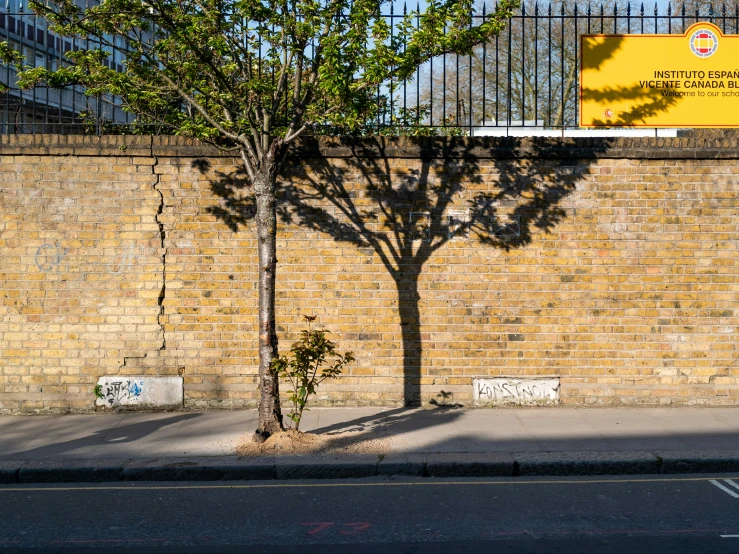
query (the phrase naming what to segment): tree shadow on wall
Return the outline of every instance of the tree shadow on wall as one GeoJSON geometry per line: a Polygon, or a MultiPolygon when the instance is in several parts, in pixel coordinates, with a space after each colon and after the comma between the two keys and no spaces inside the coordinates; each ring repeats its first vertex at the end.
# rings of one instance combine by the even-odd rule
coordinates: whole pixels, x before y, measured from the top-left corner
{"type": "Polygon", "coordinates": [[[338,168],[316,158],[310,158],[291,169],[284,192],[285,200],[280,206],[282,220],[328,234],[336,240],[373,249],[395,284],[403,350],[403,397],[405,406],[420,406],[423,351],[421,328],[419,280],[426,264],[436,253],[452,241],[466,241],[504,250],[520,248],[530,243],[535,231],[550,231],[567,215],[559,203],[575,189],[575,184],[587,168],[578,164],[561,166],[555,161],[550,166],[551,174],[542,176],[540,164],[530,162],[538,158],[538,141],[528,141],[527,160],[515,159],[514,149],[521,143],[509,141],[498,159],[481,160],[478,141],[451,141],[427,139],[421,142],[421,164],[401,171],[393,171],[393,155],[387,154],[388,143],[382,139],[366,139],[359,145],[353,146],[345,168],[338,168]],[[494,175],[495,182],[485,180],[494,175]]]}
{"type": "MultiPolygon", "coordinates": [[[[461,139],[427,138],[409,142],[379,138],[340,141],[340,148],[348,148],[343,164],[330,165],[320,154],[317,138],[305,138],[289,159],[278,187],[278,214],[283,222],[326,234],[338,241],[369,249],[378,256],[395,285],[403,351],[404,405],[420,405],[423,349],[420,314],[419,279],[429,259],[452,240],[470,240],[492,249],[510,250],[526,247],[537,233],[550,233],[566,214],[561,201],[574,191],[576,182],[589,173],[591,164],[609,148],[614,138],[582,143],[576,140],[522,139],[461,139]],[[404,157],[417,157],[421,164],[394,172],[395,160],[402,158],[405,146],[412,149],[404,157]],[[587,144],[586,159],[576,159],[576,149],[587,144]]],[[[217,172],[211,186],[220,203],[208,209],[235,232],[255,217],[255,205],[243,169],[229,174],[217,172]]],[[[628,125],[669,109],[680,99],[640,93],[631,87],[601,92],[609,103],[628,98],[635,102],[628,112],[619,114],[619,124],[628,125]]],[[[208,170],[207,162],[195,162],[202,173],[208,170]]],[[[599,59],[599,65],[612,52],[605,52],[599,59]]],[[[441,401],[446,405],[448,392],[441,401]]]]}
{"type": "MultiPolygon", "coordinates": [[[[351,149],[340,168],[315,155],[288,162],[279,185],[278,213],[282,222],[329,235],[336,241],[373,249],[395,284],[403,350],[404,405],[420,405],[423,347],[421,331],[419,279],[429,258],[453,240],[476,242],[486,247],[509,250],[527,246],[537,232],[550,232],[567,215],[560,202],[575,190],[575,185],[589,170],[589,165],[573,159],[557,160],[552,141],[506,139],[488,142],[476,140],[423,139],[415,143],[420,150],[420,164],[394,171],[395,153],[387,151],[405,143],[376,138],[342,142],[351,149]]],[[[220,201],[208,210],[235,231],[254,218],[254,202],[242,170],[228,174],[218,172],[210,185],[220,201]]],[[[318,152],[317,139],[304,139],[301,149],[318,152]]],[[[598,143],[605,149],[608,141],[598,143]]]]}

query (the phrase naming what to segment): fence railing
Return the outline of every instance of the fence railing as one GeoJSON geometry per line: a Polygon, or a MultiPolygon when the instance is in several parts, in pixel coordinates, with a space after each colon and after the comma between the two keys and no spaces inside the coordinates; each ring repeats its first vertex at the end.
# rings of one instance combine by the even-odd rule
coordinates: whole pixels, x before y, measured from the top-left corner
{"type": "MultiPolygon", "coordinates": [[[[381,109],[367,119],[363,132],[393,134],[489,134],[501,129],[560,130],[578,128],[579,35],[584,34],[681,34],[696,21],[711,21],[728,34],[739,34],[739,4],[715,6],[685,2],[661,7],[655,4],[565,2],[553,3],[524,2],[500,35],[473,50],[470,55],[444,55],[429,61],[407,80],[389,83],[377,89],[377,102],[381,109]]],[[[137,117],[125,112],[117,99],[87,96],[81,87],[71,87],[60,91],[42,87],[22,92],[17,86],[15,68],[0,65],[0,80],[11,88],[8,92],[0,93],[0,133],[79,133],[90,134],[130,132],[137,117]]],[[[54,69],[68,62],[63,54],[71,50],[91,47],[91,41],[58,37],[48,30],[44,19],[22,10],[22,0],[6,0],[5,9],[0,8],[0,41],[6,41],[24,53],[29,64],[54,69]]],[[[384,16],[393,28],[412,10],[418,11],[420,6],[396,5],[384,16]]],[[[125,70],[124,44],[110,50],[109,66],[119,71],[125,70]]],[[[481,3],[473,18],[475,26],[485,21],[495,6],[481,3]]]]}

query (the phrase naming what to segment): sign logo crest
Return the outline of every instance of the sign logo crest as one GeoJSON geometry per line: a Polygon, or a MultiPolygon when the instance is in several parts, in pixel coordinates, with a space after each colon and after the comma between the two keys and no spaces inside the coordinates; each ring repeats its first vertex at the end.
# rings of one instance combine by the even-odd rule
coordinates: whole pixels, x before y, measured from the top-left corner
{"type": "Polygon", "coordinates": [[[696,31],[690,36],[690,47],[692,52],[697,56],[701,58],[707,58],[714,54],[718,48],[718,39],[715,33],[709,29],[703,28],[696,31]]]}

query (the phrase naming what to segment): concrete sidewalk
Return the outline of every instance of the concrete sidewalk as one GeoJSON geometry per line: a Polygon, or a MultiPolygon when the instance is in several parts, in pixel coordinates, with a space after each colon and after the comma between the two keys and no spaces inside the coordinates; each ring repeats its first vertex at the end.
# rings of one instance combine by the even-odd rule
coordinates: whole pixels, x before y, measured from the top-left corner
{"type": "Polygon", "coordinates": [[[137,412],[89,415],[0,417],[0,483],[16,482],[332,478],[383,475],[456,476],[571,475],[715,472],[739,471],[739,408],[618,408],[584,409],[562,408],[466,409],[441,407],[430,409],[316,408],[306,413],[301,430],[366,440],[384,438],[385,450],[371,454],[282,456],[249,459],[235,457],[236,445],[248,439],[256,427],[255,410],[238,411],[149,413],[137,412]]]}

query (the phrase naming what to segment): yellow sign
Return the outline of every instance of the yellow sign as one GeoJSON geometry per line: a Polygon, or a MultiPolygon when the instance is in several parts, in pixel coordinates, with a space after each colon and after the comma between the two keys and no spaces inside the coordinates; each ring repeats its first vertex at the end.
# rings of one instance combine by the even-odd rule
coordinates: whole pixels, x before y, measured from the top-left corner
{"type": "Polygon", "coordinates": [[[587,127],[739,127],[739,35],[723,35],[719,28],[711,23],[703,22],[691,26],[683,35],[582,35],[581,40],[580,98],[580,126],[587,127]]]}

